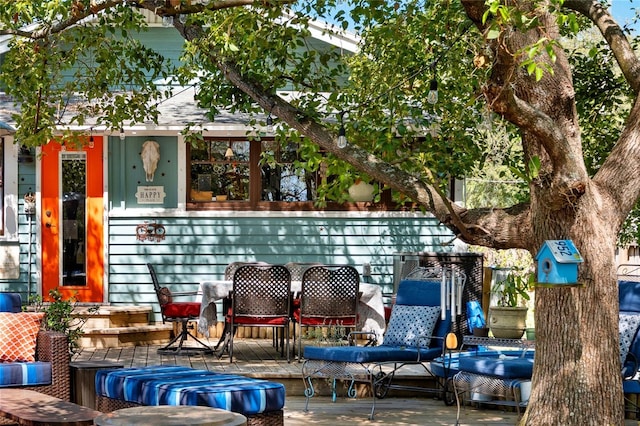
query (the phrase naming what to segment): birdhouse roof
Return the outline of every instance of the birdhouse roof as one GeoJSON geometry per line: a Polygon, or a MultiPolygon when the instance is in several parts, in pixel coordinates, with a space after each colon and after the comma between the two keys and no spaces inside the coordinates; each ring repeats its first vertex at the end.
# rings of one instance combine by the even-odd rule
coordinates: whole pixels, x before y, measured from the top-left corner
{"type": "Polygon", "coordinates": [[[581,263],[584,261],[581,255],[571,240],[546,240],[540,249],[535,260],[539,260],[541,256],[545,256],[547,252],[551,253],[557,263],[581,263]]]}

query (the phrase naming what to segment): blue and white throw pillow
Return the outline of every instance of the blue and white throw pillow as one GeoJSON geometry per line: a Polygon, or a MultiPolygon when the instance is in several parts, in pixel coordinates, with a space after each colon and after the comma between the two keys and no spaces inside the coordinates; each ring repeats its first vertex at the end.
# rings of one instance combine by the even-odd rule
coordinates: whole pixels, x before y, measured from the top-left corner
{"type": "Polygon", "coordinates": [[[638,328],[640,325],[640,314],[620,312],[619,315],[619,322],[620,354],[621,364],[623,364],[626,358],[633,340],[637,334],[638,328]]]}
{"type": "MultiPolygon", "coordinates": [[[[388,346],[401,346],[410,347],[418,345],[418,337],[431,336],[436,323],[440,315],[441,310],[440,306],[424,306],[402,305],[395,305],[392,310],[391,316],[389,322],[384,338],[384,344],[388,346]]],[[[428,346],[430,342],[430,338],[423,339],[419,342],[422,347],[428,346]]]]}

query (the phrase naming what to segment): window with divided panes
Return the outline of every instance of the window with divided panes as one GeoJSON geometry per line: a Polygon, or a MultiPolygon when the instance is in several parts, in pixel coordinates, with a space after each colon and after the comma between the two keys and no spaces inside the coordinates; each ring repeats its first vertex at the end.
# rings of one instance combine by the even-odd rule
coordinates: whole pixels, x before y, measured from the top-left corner
{"type": "Polygon", "coordinates": [[[252,140],[237,138],[207,138],[197,147],[188,146],[189,170],[188,183],[190,190],[188,196],[190,208],[199,209],[231,208],[236,209],[296,209],[306,206],[312,208],[320,177],[320,172],[310,173],[295,165],[299,159],[298,144],[290,143],[284,145],[272,139],[252,140]]]}

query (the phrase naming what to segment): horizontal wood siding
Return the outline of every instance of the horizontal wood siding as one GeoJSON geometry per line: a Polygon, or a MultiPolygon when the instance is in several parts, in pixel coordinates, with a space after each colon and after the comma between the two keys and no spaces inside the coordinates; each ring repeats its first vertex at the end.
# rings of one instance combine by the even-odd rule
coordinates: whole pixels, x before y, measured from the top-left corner
{"type": "Polygon", "coordinates": [[[391,292],[393,284],[393,253],[410,251],[451,251],[452,234],[434,219],[426,216],[391,217],[288,217],[281,215],[274,217],[158,217],[154,220],[131,217],[111,217],[109,227],[109,301],[114,304],[153,304],[158,309],[146,263],[153,263],[162,282],[179,291],[197,290],[201,281],[223,278],[224,270],[227,264],[234,261],[260,261],[283,264],[292,261],[352,264],[361,272],[363,263],[371,263],[372,277],[362,279],[383,285],[383,292],[391,292]],[[135,234],[136,226],[146,220],[163,225],[167,234],[161,242],[138,241],[135,234]]]}
{"type": "Polygon", "coordinates": [[[35,187],[35,162],[21,165],[18,181],[18,232],[20,248],[20,277],[16,280],[0,280],[0,291],[18,292],[21,293],[23,303],[27,303],[28,295],[37,293],[37,283],[38,275],[36,266],[37,250],[36,232],[38,227],[35,221],[36,219],[35,215],[31,215],[31,236],[29,230],[29,216],[24,214],[24,195],[29,192],[36,192],[35,187]],[[29,291],[29,270],[31,273],[31,291],[29,291]],[[29,268],[29,248],[31,251],[31,268],[29,268]],[[29,244],[29,237],[31,237],[31,244],[29,244]]]}

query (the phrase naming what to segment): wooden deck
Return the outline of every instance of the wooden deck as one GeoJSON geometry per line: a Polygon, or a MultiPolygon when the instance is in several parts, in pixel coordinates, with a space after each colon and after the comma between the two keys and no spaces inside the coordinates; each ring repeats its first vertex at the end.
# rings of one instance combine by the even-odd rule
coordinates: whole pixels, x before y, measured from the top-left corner
{"type": "MultiPolygon", "coordinates": [[[[293,426],[359,424],[412,425],[454,425],[456,417],[456,406],[449,407],[429,394],[413,393],[405,395],[391,396],[376,402],[376,418],[373,422],[367,419],[371,406],[371,398],[364,395],[352,400],[340,394],[335,403],[329,396],[316,396],[310,399],[309,411],[305,412],[304,386],[301,374],[302,364],[293,359],[290,364],[277,353],[269,339],[236,339],[234,346],[234,360],[232,364],[226,355],[220,359],[211,355],[167,356],[157,354],[158,346],[142,346],[118,348],[85,348],[73,357],[73,361],[95,361],[104,360],[122,363],[126,367],[133,367],[164,364],[189,366],[193,368],[240,374],[284,383],[288,394],[285,409],[285,426],[293,426]]],[[[466,406],[461,415],[461,425],[514,425],[518,417],[512,412],[504,412],[498,409],[479,409],[466,406]]],[[[408,371],[402,377],[407,380],[424,380],[424,376],[417,378],[414,372],[408,371]]],[[[329,395],[328,389],[321,390],[321,395],[329,395]]]]}

